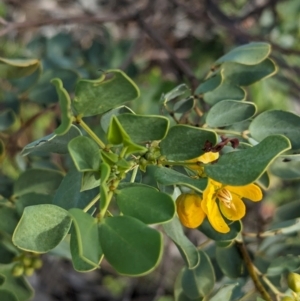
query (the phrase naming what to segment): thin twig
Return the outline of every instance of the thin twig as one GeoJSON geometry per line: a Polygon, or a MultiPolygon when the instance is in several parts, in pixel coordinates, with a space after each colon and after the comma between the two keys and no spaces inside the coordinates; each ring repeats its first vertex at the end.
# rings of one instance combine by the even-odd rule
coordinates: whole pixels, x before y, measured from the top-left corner
{"type": "Polygon", "coordinates": [[[250,276],[256,288],[263,298],[267,301],[272,301],[272,299],[271,297],[262,284],[254,268],[254,266],[249,255],[249,254],[243,241],[236,241],[236,245],[238,248],[244,260],[244,262],[246,266],[250,276]]]}

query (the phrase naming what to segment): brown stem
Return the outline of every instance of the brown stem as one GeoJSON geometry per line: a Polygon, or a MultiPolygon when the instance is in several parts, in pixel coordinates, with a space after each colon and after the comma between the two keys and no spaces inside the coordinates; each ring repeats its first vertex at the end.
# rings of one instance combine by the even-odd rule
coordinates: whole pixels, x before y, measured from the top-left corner
{"type": "Polygon", "coordinates": [[[246,266],[250,276],[256,288],[261,295],[263,299],[264,299],[267,301],[273,301],[271,297],[262,284],[256,272],[255,273],[254,265],[253,265],[250,257],[245,245],[243,241],[236,241],[236,245],[238,248],[244,260],[244,262],[246,266]]]}

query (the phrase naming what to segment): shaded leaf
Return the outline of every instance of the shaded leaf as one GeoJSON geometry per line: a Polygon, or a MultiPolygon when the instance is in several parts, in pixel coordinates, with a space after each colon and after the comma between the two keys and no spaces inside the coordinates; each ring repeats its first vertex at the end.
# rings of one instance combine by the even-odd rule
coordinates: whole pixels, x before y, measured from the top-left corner
{"type": "Polygon", "coordinates": [[[162,237],[160,233],[154,229],[150,228],[143,223],[134,218],[127,216],[106,217],[100,225],[99,231],[100,243],[106,259],[114,268],[120,274],[135,276],[146,274],[151,272],[158,264],[161,258],[162,248],[162,237]]]}
{"type": "Polygon", "coordinates": [[[59,244],[66,236],[70,228],[72,221],[67,211],[57,206],[49,204],[44,205],[39,205],[26,207],[22,216],[14,232],[12,240],[15,245],[22,250],[39,253],[44,253],[49,251],[59,244]]]}
{"type": "Polygon", "coordinates": [[[138,88],[130,78],[126,74],[119,70],[109,70],[97,80],[80,80],[76,85],[75,96],[73,104],[78,114],[85,116],[91,116],[100,114],[119,106],[129,101],[136,99],[140,94],[138,88]],[[106,76],[110,76],[109,80],[106,76]]]}

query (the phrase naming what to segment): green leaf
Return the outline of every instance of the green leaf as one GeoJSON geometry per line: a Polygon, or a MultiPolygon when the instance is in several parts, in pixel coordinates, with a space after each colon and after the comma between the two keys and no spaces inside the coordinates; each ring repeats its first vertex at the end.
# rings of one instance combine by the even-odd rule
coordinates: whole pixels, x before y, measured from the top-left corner
{"type": "Polygon", "coordinates": [[[296,201],[289,202],[277,208],[276,213],[275,211],[274,221],[286,221],[292,219],[296,219],[294,218],[300,217],[300,203],[297,199],[296,201]]]}
{"type": "Polygon", "coordinates": [[[20,301],[17,298],[14,293],[7,290],[2,290],[0,286],[0,300],[9,301],[20,301]]]}
{"type": "Polygon", "coordinates": [[[243,150],[231,152],[223,155],[216,164],[208,165],[210,164],[205,165],[205,171],[208,176],[214,180],[228,185],[239,186],[250,184],[257,180],[265,171],[273,160],[282,153],[291,148],[288,139],[280,135],[273,135],[266,138],[254,147],[243,150]]]}
{"type": "Polygon", "coordinates": [[[108,130],[107,136],[108,140],[111,144],[118,145],[123,143],[124,147],[126,147],[126,155],[133,153],[146,152],[148,149],[145,147],[139,145],[132,142],[130,138],[117,118],[117,117],[113,116],[108,130]]]}
{"type": "Polygon", "coordinates": [[[80,192],[81,192],[92,189],[98,187],[100,187],[100,172],[84,172],[82,176],[82,180],[80,192]]]}
{"type": "Polygon", "coordinates": [[[169,168],[157,166],[150,166],[146,169],[148,170],[153,169],[154,171],[154,177],[157,182],[164,185],[181,185],[186,186],[195,190],[201,193],[203,192],[207,185],[207,178],[203,178],[197,179],[191,178],[181,173],[169,168]]]}
{"type": "Polygon", "coordinates": [[[209,111],[207,115],[206,120],[207,124],[211,127],[221,127],[228,126],[232,124],[246,120],[252,117],[256,112],[256,105],[252,103],[246,102],[242,102],[231,100],[223,100],[212,107],[209,111]]]}
{"type": "Polygon", "coordinates": [[[269,77],[273,75],[277,72],[277,67],[271,59],[265,59],[265,60],[256,65],[244,65],[236,63],[231,62],[227,62],[222,65],[224,78],[229,79],[233,83],[239,86],[247,86],[252,84],[265,78],[269,77]]]}
{"type": "Polygon", "coordinates": [[[152,228],[150,228],[143,223],[136,219],[128,216],[117,216],[105,218],[100,226],[99,231],[100,242],[105,258],[114,268],[119,274],[134,276],[140,276],[151,272],[158,264],[161,258],[162,252],[162,236],[159,232],[152,228]]]}
{"type": "Polygon", "coordinates": [[[69,210],[69,212],[72,218],[75,231],[73,231],[72,236],[76,236],[77,247],[78,249],[78,254],[80,258],[89,264],[94,266],[95,268],[99,267],[101,261],[103,257],[103,254],[98,237],[99,236],[98,231],[98,224],[97,220],[88,214],[79,209],[74,208],[69,210]]]}
{"type": "Polygon", "coordinates": [[[194,127],[185,125],[176,125],[171,127],[166,136],[164,140],[162,140],[160,144],[161,150],[162,155],[166,156],[168,160],[173,160],[177,161],[186,160],[192,159],[200,156],[204,154],[203,148],[204,148],[206,142],[208,141],[215,145],[217,141],[217,136],[215,132],[194,127]]]}
{"type": "Polygon", "coordinates": [[[59,103],[61,111],[61,123],[57,129],[55,130],[55,134],[59,135],[63,135],[67,133],[71,127],[73,114],[72,115],[71,105],[71,101],[70,97],[68,93],[63,87],[63,83],[60,78],[56,78],[51,80],[51,83],[56,87],[56,91],[58,95],[59,103]]]}
{"type": "Polygon", "coordinates": [[[221,84],[223,79],[222,72],[223,71],[214,74],[199,85],[195,91],[195,93],[196,95],[201,94],[203,94],[216,89],[221,84]]]}
{"type": "Polygon", "coordinates": [[[44,205],[39,205],[26,207],[22,216],[14,232],[12,240],[15,245],[22,250],[39,253],[45,253],[49,251],[59,244],[66,236],[70,228],[72,221],[67,211],[57,206],[49,204],[44,205]]]}
{"type": "Polygon", "coordinates": [[[74,169],[70,169],[62,181],[55,194],[53,200],[53,204],[58,206],[67,210],[74,208],[84,209],[98,193],[100,191],[97,189],[89,190],[80,192],[81,187],[82,183],[82,173],[78,172],[74,167],[74,169]]]}
{"type": "Polygon", "coordinates": [[[183,114],[189,112],[194,108],[195,104],[195,98],[192,96],[189,97],[181,100],[175,103],[173,110],[175,113],[179,113],[183,114]]]}
{"type": "Polygon", "coordinates": [[[7,130],[14,125],[17,121],[17,117],[15,113],[12,109],[8,109],[3,111],[0,113],[0,132],[3,131],[7,130]]]}
{"type": "Polygon", "coordinates": [[[30,193],[32,192],[44,194],[52,194],[55,192],[63,178],[63,175],[59,172],[51,170],[33,169],[29,169],[22,173],[16,181],[14,185],[14,193],[16,196],[20,196],[24,194],[30,193]]]}
{"type": "Polygon", "coordinates": [[[300,218],[295,218],[297,219],[288,220],[281,222],[272,224],[272,225],[269,229],[269,230],[262,233],[262,236],[266,236],[282,234],[289,234],[297,232],[300,230],[300,218]]]}
{"type": "Polygon", "coordinates": [[[71,236],[70,241],[70,250],[73,267],[76,271],[81,272],[88,272],[97,269],[97,266],[90,264],[86,261],[83,258],[80,253],[79,249],[80,245],[79,245],[76,233],[74,227],[72,227],[70,231],[71,236]]]}
{"type": "Polygon", "coordinates": [[[171,197],[164,193],[160,192],[153,188],[142,184],[131,187],[127,187],[118,191],[116,195],[117,203],[121,211],[124,215],[128,215],[133,217],[147,224],[157,224],[166,222],[172,219],[175,213],[175,204],[171,197]]]}
{"type": "Polygon", "coordinates": [[[247,270],[243,259],[236,245],[237,244],[231,244],[230,246],[225,248],[217,246],[216,251],[216,259],[218,264],[224,275],[225,275],[230,278],[237,279],[235,278],[243,277],[247,275],[247,270]]]}
{"type": "Polygon", "coordinates": [[[263,173],[261,177],[257,180],[257,183],[265,189],[268,189],[270,185],[270,177],[268,173],[268,171],[267,171],[263,173]]]}
{"type": "Polygon", "coordinates": [[[200,250],[199,252],[200,258],[200,263],[193,269],[184,268],[182,276],[182,285],[183,291],[189,298],[194,299],[207,296],[212,290],[214,286],[215,282],[215,276],[213,267],[211,262],[208,256],[205,252],[200,250]]]}
{"type": "Polygon", "coordinates": [[[126,74],[119,70],[109,70],[97,80],[80,80],[76,85],[74,102],[73,103],[77,113],[83,116],[91,116],[100,114],[119,106],[129,101],[136,99],[140,94],[138,88],[130,78],[126,74]],[[108,75],[110,79],[107,79],[108,75]]]}
{"type": "Polygon", "coordinates": [[[40,61],[36,59],[11,59],[1,58],[0,56],[0,78],[9,79],[14,79],[23,77],[27,76],[31,74],[37,69],[38,69],[40,65],[40,61]]]}
{"type": "Polygon", "coordinates": [[[126,113],[118,116],[117,118],[125,131],[129,136],[131,141],[135,143],[139,143],[151,141],[156,140],[160,140],[164,138],[168,130],[169,126],[169,121],[166,117],[151,115],[138,115],[126,113]]]}
{"type": "MultiPolygon", "coordinates": [[[[174,297],[175,301],[191,301],[195,299],[191,299],[187,296],[184,294],[182,287],[182,275],[184,271],[185,270],[181,269],[178,274],[175,281],[174,290],[174,297]]],[[[204,300],[201,298],[198,298],[195,300],[199,301],[200,301],[204,300]]]]}
{"type": "Polygon", "coordinates": [[[224,79],[222,83],[214,90],[205,93],[203,98],[205,102],[211,105],[214,105],[219,102],[223,100],[235,100],[240,101],[245,100],[246,96],[246,91],[242,88],[237,85],[236,85],[229,80],[228,79],[224,79]]]}
{"type": "Polygon", "coordinates": [[[273,260],[267,270],[267,275],[270,276],[274,276],[281,275],[285,272],[292,272],[296,270],[300,267],[300,258],[292,255],[289,255],[285,256],[281,256],[273,260]]]}
{"type": "Polygon", "coordinates": [[[77,169],[82,172],[89,171],[98,171],[100,164],[100,151],[99,147],[95,141],[88,137],[84,136],[79,136],[70,141],[68,145],[69,152],[77,169]]]}
{"type": "Polygon", "coordinates": [[[281,158],[277,158],[274,162],[270,167],[270,172],[274,175],[287,180],[293,180],[300,179],[300,162],[290,161],[291,162],[286,162],[281,158]]]}
{"type": "Polygon", "coordinates": [[[19,197],[16,201],[15,203],[17,212],[20,216],[22,215],[25,207],[36,205],[45,204],[51,204],[52,202],[52,197],[51,195],[47,195],[38,193],[31,192],[33,193],[24,194],[19,197]]]}
{"type": "Polygon", "coordinates": [[[100,204],[100,210],[104,209],[106,207],[108,199],[108,187],[107,182],[109,178],[111,171],[111,169],[109,165],[105,163],[101,163],[100,168],[100,172],[101,176],[100,181],[100,199],[101,197],[100,204]]]}
{"type": "Polygon", "coordinates": [[[216,231],[211,225],[208,220],[209,219],[205,219],[202,224],[198,228],[198,230],[205,234],[207,237],[213,240],[218,242],[221,241],[230,241],[236,238],[238,235],[242,230],[242,225],[240,221],[235,221],[228,225],[230,229],[231,230],[227,233],[221,233],[216,231]]]}
{"type": "Polygon", "coordinates": [[[229,284],[224,286],[219,289],[215,295],[211,298],[210,297],[210,301],[230,301],[231,299],[232,293],[235,288],[238,284],[239,283],[235,283],[233,284],[229,284]]]}
{"type": "Polygon", "coordinates": [[[10,235],[12,235],[18,223],[19,219],[16,209],[5,206],[0,206],[0,232],[5,232],[10,235]]]}
{"type": "Polygon", "coordinates": [[[51,69],[44,72],[39,79],[38,83],[29,91],[28,98],[32,101],[40,104],[44,104],[48,105],[57,102],[59,99],[56,90],[55,86],[50,83],[53,78],[59,78],[63,82],[64,88],[67,92],[73,93],[76,81],[78,80],[79,76],[75,71],[66,69],[51,69]]]}
{"type": "Polygon", "coordinates": [[[105,113],[101,116],[101,121],[100,119],[101,126],[105,133],[106,131],[107,133],[111,120],[111,119],[113,116],[117,116],[126,113],[130,113],[134,114],[134,112],[128,107],[123,105],[117,108],[111,110],[105,113]]]}
{"type": "Polygon", "coordinates": [[[247,65],[254,65],[259,63],[268,57],[271,51],[271,47],[270,44],[263,42],[251,42],[253,43],[246,44],[235,48],[220,58],[214,64],[218,65],[225,62],[234,62],[247,65]]]}
{"type": "Polygon", "coordinates": [[[71,125],[70,129],[63,135],[58,135],[54,133],[47,136],[41,138],[26,145],[23,149],[21,153],[22,157],[32,153],[36,154],[40,154],[42,155],[50,153],[67,154],[68,152],[68,143],[74,138],[82,135],[80,130],[75,126],[71,125]]]}
{"type": "Polygon", "coordinates": [[[187,237],[184,233],[180,221],[179,223],[179,219],[175,216],[172,220],[167,223],[163,224],[163,226],[164,230],[168,237],[170,237],[176,245],[179,250],[181,255],[185,262],[185,263],[189,269],[193,269],[194,268],[198,265],[200,260],[200,256],[197,250],[197,249],[187,237]]]}
{"type": "MultiPolygon", "coordinates": [[[[10,263],[12,264],[0,264],[0,276],[4,277],[5,279],[4,283],[0,286],[0,292],[3,291],[8,291],[12,293],[17,299],[15,300],[20,301],[27,301],[32,300],[33,296],[34,293],[32,288],[24,276],[18,277],[14,277],[12,274],[12,270],[15,265],[15,263],[10,263]]],[[[6,301],[6,299],[2,299],[0,300],[6,301]]],[[[1,293],[0,296],[1,298],[1,293]]]]}
{"type": "Polygon", "coordinates": [[[160,101],[162,104],[166,105],[166,103],[176,98],[176,97],[184,95],[186,93],[190,93],[190,91],[189,87],[185,84],[180,84],[169,92],[165,94],[162,94],[160,101]]]}
{"type": "Polygon", "coordinates": [[[249,129],[252,136],[255,140],[260,141],[270,135],[281,134],[287,137],[290,141],[293,149],[300,149],[300,130],[299,132],[300,124],[300,117],[290,112],[283,111],[279,110],[271,110],[262,113],[254,119],[250,125],[249,129]]]}

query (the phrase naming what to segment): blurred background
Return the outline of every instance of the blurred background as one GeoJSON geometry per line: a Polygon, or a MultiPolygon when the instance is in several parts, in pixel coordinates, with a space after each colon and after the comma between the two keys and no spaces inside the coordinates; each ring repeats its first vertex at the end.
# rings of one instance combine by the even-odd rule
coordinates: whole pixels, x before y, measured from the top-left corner
{"type": "MultiPolygon", "coordinates": [[[[27,143],[51,133],[56,128],[59,116],[55,89],[49,83],[50,78],[59,77],[63,79],[65,88],[72,94],[77,78],[99,78],[105,69],[123,69],[137,84],[141,91],[141,97],[130,105],[136,113],[158,114],[160,97],[179,84],[185,83],[193,90],[206,76],[215,60],[236,46],[254,41],[266,41],[273,47],[272,57],[280,68],[277,74],[247,88],[247,100],[253,101],[260,111],[273,108],[284,109],[300,114],[299,90],[300,92],[300,0],[189,0],[59,0],[0,0],[0,58],[40,58],[44,69],[42,75],[35,73],[24,81],[9,82],[0,78],[0,110],[11,108],[19,116],[23,129],[10,145],[9,156],[16,159],[17,164],[4,161],[1,173],[1,182],[7,184],[19,175],[20,166],[28,164],[18,157],[18,153],[27,143]]],[[[76,273],[67,259],[68,254],[64,248],[55,250],[55,254],[44,256],[44,267],[29,280],[36,289],[35,301],[71,300],[76,301],[118,301],[171,301],[176,276],[183,263],[173,244],[167,240],[162,264],[151,274],[137,279],[118,276],[105,262],[101,270],[85,274],[76,273]]],[[[262,224],[271,217],[276,206],[297,195],[297,189],[293,183],[274,179],[273,186],[282,187],[281,193],[272,194],[272,186],[260,211],[262,224]]],[[[201,240],[200,233],[190,232],[190,239],[198,245],[201,240]]],[[[54,163],[63,165],[60,158],[52,157],[54,163]]],[[[90,119],[95,126],[100,120],[90,119]]],[[[40,164],[32,160],[31,167],[40,164]]],[[[247,218],[251,221],[251,214],[247,218]]]]}

